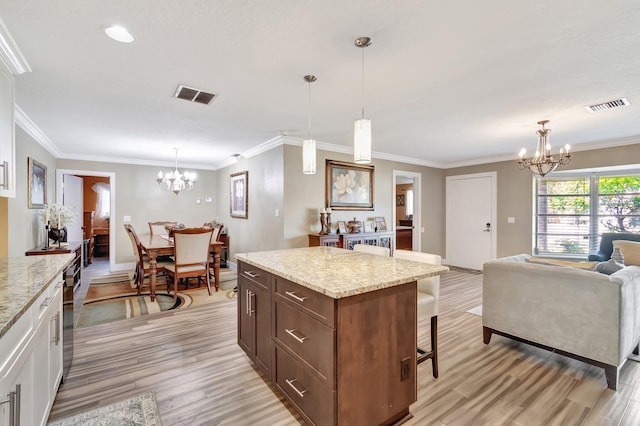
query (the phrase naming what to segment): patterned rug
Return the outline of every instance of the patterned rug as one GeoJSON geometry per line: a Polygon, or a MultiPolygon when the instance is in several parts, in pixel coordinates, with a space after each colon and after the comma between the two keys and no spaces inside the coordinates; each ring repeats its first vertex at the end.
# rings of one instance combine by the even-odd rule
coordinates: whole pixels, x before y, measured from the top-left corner
{"type": "Polygon", "coordinates": [[[217,293],[212,287],[212,295],[209,296],[205,285],[197,286],[193,280],[188,289],[183,286],[179,288],[177,300],[173,300],[173,295],[167,295],[164,277],[159,279],[157,287],[155,300],[152,302],[149,295],[148,278],[145,282],[142,293],[138,296],[131,274],[125,273],[112,274],[93,278],[88,289],[76,326],[83,327],[106,323],[144,315],[161,313],[170,310],[181,309],[193,305],[206,304],[237,297],[233,290],[236,284],[236,274],[229,270],[221,273],[221,280],[220,289],[217,293]]]}
{"type": "Polygon", "coordinates": [[[161,422],[155,397],[155,393],[151,391],[132,398],[101,407],[93,410],[49,423],[48,426],[112,426],[117,425],[140,426],[161,426],[161,422]]]}

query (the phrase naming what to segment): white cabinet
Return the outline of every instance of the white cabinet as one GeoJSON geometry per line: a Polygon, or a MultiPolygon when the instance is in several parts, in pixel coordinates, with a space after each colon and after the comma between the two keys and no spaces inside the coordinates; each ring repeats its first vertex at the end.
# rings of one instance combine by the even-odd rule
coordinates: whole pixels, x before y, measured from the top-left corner
{"type": "Polygon", "coordinates": [[[0,340],[0,403],[0,426],[45,425],[62,377],[62,279],[60,275],[38,298],[28,310],[24,313],[0,340]]]}
{"type": "Polygon", "coordinates": [[[0,197],[6,197],[15,198],[16,194],[16,168],[15,161],[16,157],[15,146],[14,113],[14,75],[0,62],[0,197]]]}

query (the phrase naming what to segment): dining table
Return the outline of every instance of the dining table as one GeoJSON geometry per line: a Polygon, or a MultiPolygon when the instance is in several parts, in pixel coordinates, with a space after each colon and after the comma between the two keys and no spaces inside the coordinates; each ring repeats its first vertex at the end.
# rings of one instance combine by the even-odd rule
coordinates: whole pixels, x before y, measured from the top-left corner
{"type": "MultiPolygon", "coordinates": [[[[149,259],[150,296],[152,302],[155,300],[157,277],[157,260],[158,256],[173,255],[175,254],[174,240],[166,234],[143,234],[138,237],[143,250],[147,255],[149,259]]],[[[220,257],[223,242],[217,241],[212,241],[210,251],[213,255],[214,285],[217,292],[219,289],[220,257]]]]}

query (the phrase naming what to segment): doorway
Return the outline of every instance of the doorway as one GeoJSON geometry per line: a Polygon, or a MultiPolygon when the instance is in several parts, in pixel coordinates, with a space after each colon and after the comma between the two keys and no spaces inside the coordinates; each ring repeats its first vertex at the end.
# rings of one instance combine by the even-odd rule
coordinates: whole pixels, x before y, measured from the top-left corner
{"type": "Polygon", "coordinates": [[[421,251],[421,173],[397,170],[393,170],[392,211],[392,215],[393,225],[396,232],[395,245],[394,249],[404,249],[416,251],[421,251]]]}
{"type": "Polygon", "coordinates": [[[497,234],[496,225],[497,173],[493,172],[446,177],[446,258],[449,265],[478,270],[482,270],[483,263],[496,257],[496,240],[497,234]]]}
{"type": "MultiPolygon", "coordinates": [[[[80,177],[102,177],[108,179],[109,189],[109,205],[110,203],[109,219],[114,216],[116,210],[115,199],[115,173],[111,172],[102,172],[81,170],[61,169],[56,169],[56,201],[61,204],[64,203],[68,196],[67,192],[72,193],[77,193],[77,189],[70,189],[76,186],[67,187],[66,181],[69,182],[80,177]]],[[[104,221],[104,214],[101,215],[104,232],[103,237],[105,246],[110,248],[106,253],[109,260],[109,267],[110,271],[115,271],[115,235],[114,220],[104,221]]],[[[82,228],[84,220],[84,206],[78,211],[76,211],[76,221],[74,226],[82,228]]],[[[77,198],[77,194],[71,196],[77,198]]]]}

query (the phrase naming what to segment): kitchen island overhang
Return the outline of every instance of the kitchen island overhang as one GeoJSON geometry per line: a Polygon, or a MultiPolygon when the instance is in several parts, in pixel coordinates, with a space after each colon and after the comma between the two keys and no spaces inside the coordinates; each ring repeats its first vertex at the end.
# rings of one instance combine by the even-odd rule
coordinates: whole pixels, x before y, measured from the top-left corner
{"type": "Polygon", "coordinates": [[[306,248],[238,254],[238,343],[268,380],[273,382],[303,417],[312,424],[393,424],[409,416],[409,405],[416,401],[416,280],[441,274],[449,268],[328,247],[306,248]]]}

